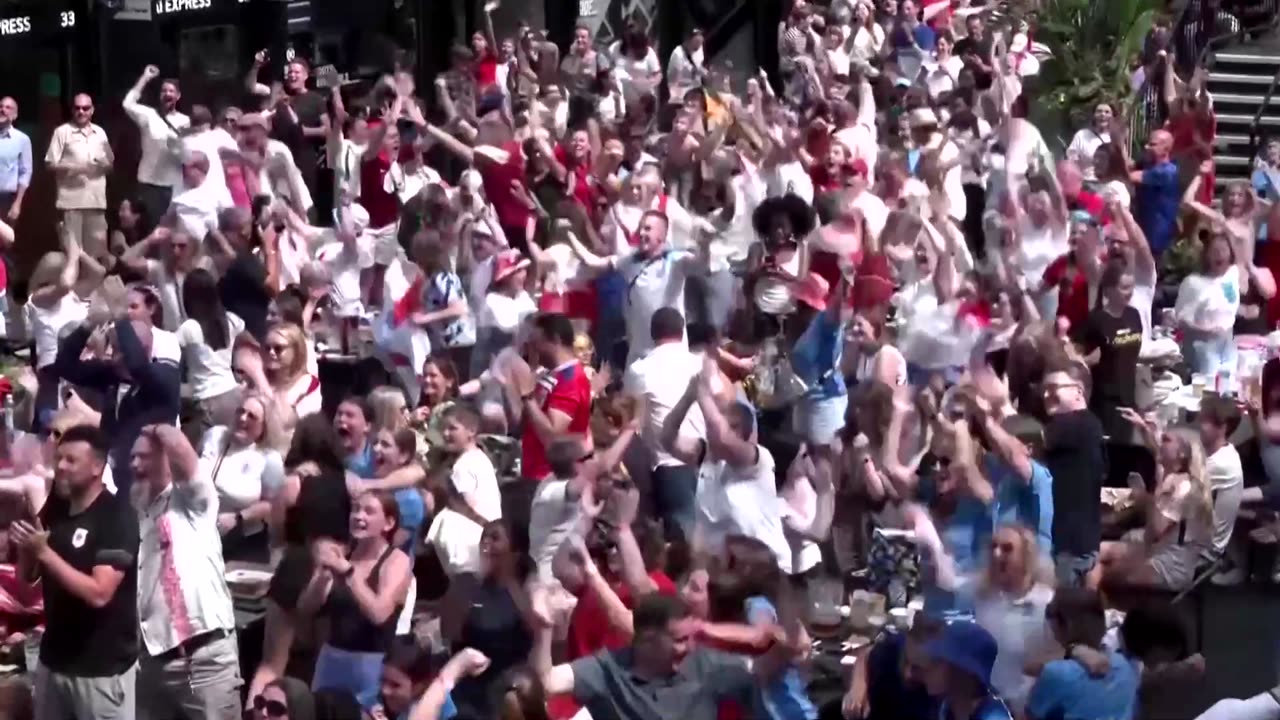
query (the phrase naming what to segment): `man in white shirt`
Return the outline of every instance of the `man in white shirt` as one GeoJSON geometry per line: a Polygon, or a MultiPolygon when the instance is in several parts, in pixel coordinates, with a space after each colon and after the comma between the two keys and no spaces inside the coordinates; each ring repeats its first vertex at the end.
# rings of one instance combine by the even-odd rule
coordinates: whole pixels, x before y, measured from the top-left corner
{"type": "Polygon", "coordinates": [[[782,572],[789,573],[792,566],[791,550],[784,533],[782,518],[782,502],[778,496],[773,457],[768,450],[759,444],[754,409],[742,402],[732,402],[721,411],[711,385],[719,376],[715,359],[707,357],[701,374],[688,382],[682,396],[667,416],[662,429],[662,444],[665,450],[680,461],[700,468],[695,499],[697,534],[709,551],[716,552],[728,535],[739,534],[757,538],[771,549],[782,572]],[[701,409],[706,428],[706,440],[682,435],[679,431],[694,403],[701,409]]]}
{"type": "Polygon", "coordinates": [[[221,188],[210,179],[211,162],[202,151],[192,151],[182,162],[182,182],[185,189],[172,200],[170,210],[175,217],[178,226],[198,241],[202,241],[211,229],[216,228],[219,211],[232,206],[224,184],[221,188]]]}
{"type": "MultiPolygon", "coordinates": [[[[236,140],[223,125],[214,126],[212,115],[206,106],[197,105],[192,108],[190,133],[183,140],[184,157],[188,157],[197,152],[203,153],[208,160],[209,168],[205,182],[225,208],[233,204],[227,183],[222,158],[223,153],[234,156],[238,150],[236,140]]],[[[183,189],[190,189],[184,182],[183,189]]]]}
{"type": "Polygon", "coordinates": [[[217,521],[219,498],[211,477],[199,472],[199,458],[181,432],[172,425],[152,425],[143,429],[134,445],[130,461],[135,481],[132,500],[139,517],[138,587],[137,600],[141,647],[137,685],[137,717],[146,720],[183,716],[230,720],[240,716],[240,675],[233,606],[226,581],[217,521]]]}
{"type": "Polygon", "coordinates": [[[180,160],[181,147],[180,134],[191,125],[189,118],[176,110],[181,94],[177,80],[167,79],[161,82],[158,109],[141,104],[141,95],[146,86],[160,75],[156,65],[148,65],[123,100],[123,108],[139,128],[141,143],[141,156],[137,172],[139,201],[146,209],[150,222],[156,222],[165,212],[174,193],[180,190],[182,183],[180,160]]]}
{"type": "MultiPolygon", "coordinates": [[[[688,349],[684,336],[685,326],[684,319],[676,309],[664,306],[653,313],[650,325],[654,349],[629,367],[624,377],[624,388],[629,392],[644,398],[647,415],[643,428],[646,444],[655,452],[652,480],[653,492],[658,514],[662,520],[668,537],[673,537],[677,527],[686,539],[691,538],[695,519],[694,502],[698,481],[698,467],[686,464],[662,450],[661,437],[662,425],[690,382],[702,370],[702,359],[688,349]]],[[[691,408],[680,428],[680,435],[696,439],[706,434],[700,409],[691,408]]]]}

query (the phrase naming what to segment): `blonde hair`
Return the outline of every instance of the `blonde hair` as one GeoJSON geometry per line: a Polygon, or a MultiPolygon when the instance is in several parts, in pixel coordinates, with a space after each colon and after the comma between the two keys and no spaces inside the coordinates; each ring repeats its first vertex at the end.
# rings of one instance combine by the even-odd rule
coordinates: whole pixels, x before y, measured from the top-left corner
{"type": "Polygon", "coordinates": [[[308,351],[306,337],[301,328],[291,323],[280,323],[269,327],[266,337],[276,334],[284,338],[289,345],[293,355],[293,361],[290,366],[281,370],[280,384],[286,384],[294,381],[306,371],[308,351]]]}
{"type": "Polygon", "coordinates": [[[276,410],[276,404],[274,400],[259,392],[249,391],[242,397],[237,405],[237,410],[247,402],[257,402],[263,409],[262,421],[263,425],[262,433],[253,443],[261,449],[268,449],[283,453],[289,448],[282,420],[276,410]]]}
{"type": "Polygon", "coordinates": [[[1172,473],[1186,475],[1192,483],[1192,492],[1202,512],[1211,517],[1213,508],[1212,489],[1207,476],[1206,455],[1198,433],[1195,429],[1185,426],[1177,426],[1169,429],[1165,432],[1175,438],[1186,452],[1186,473],[1172,473]]]}
{"type": "MultiPolygon", "coordinates": [[[[1055,584],[1053,569],[1043,560],[1039,551],[1037,538],[1034,532],[1025,526],[1017,524],[1005,524],[997,527],[992,536],[993,542],[996,535],[1003,531],[1010,531],[1017,537],[1019,547],[1018,551],[1023,557],[1024,574],[1021,580],[1021,587],[1027,589],[1039,584],[1051,586],[1055,584]]],[[[1001,592],[992,574],[992,563],[988,563],[983,573],[978,595],[986,596],[1001,592]]]]}
{"type": "Polygon", "coordinates": [[[408,426],[404,411],[408,408],[406,399],[402,390],[394,386],[385,385],[375,388],[368,396],[368,402],[372,413],[371,424],[376,431],[386,430],[394,432],[408,426]]]}

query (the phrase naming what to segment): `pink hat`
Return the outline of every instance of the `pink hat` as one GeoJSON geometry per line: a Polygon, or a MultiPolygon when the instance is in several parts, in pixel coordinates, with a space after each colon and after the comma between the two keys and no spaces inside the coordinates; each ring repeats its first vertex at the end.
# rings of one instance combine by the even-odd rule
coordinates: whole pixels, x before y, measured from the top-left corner
{"type": "Polygon", "coordinates": [[[830,293],[830,287],[828,281],[817,272],[810,272],[807,277],[796,282],[792,288],[792,296],[796,301],[802,302],[820,312],[827,308],[827,299],[830,293]]]}
{"type": "Polygon", "coordinates": [[[530,262],[519,250],[509,249],[498,253],[495,257],[495,261],[492,282],[496,284],[511,275],[529,266],[530,262]]]}

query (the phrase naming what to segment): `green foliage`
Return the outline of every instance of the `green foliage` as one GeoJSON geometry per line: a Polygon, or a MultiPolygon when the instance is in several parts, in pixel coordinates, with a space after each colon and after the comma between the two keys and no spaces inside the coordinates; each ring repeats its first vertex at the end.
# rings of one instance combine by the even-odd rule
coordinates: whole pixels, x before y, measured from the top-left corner
{"type": "Polygon", "coordinates": [[[1011,21],[1026,20],[1033,28],[1032,39],[1047,46],[1054,55],[1042,64],[1040,75],[1032,82],[1034,120],[1047,135],[1069,135],[1071,130],[1085,124],[1095,104],[1102,101],[1112,102],[1118,108],[1125,105],[1130,95],[1129,79],[1135,58],[1140,54],[1144,40],[1162,3],[1157,0],[1016,0],[1010,3],[1011,21]]]}

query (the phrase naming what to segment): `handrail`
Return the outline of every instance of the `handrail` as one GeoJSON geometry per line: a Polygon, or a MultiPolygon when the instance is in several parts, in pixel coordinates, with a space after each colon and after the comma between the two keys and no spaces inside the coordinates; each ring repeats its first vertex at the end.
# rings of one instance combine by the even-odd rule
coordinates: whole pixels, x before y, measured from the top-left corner
{"type": "Polygon", "coordinates": [[[1257,156],[1259,148],[1259,141],[1258,134],[1263,114],[1269,106],[1280,82],[1280,69],[1277,69],[1270,83],[1261,103],[1250,122],[1249,133],[1250,160],[1257,156]]]}

